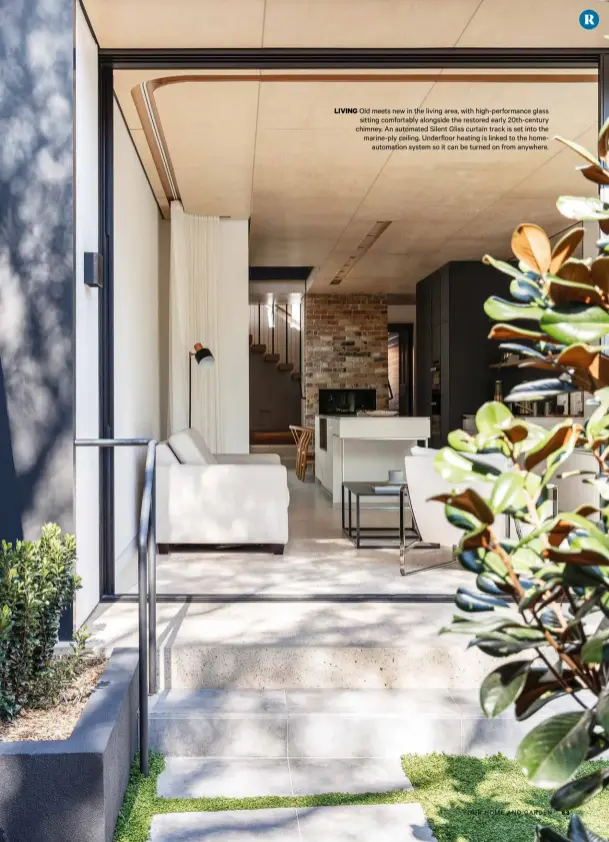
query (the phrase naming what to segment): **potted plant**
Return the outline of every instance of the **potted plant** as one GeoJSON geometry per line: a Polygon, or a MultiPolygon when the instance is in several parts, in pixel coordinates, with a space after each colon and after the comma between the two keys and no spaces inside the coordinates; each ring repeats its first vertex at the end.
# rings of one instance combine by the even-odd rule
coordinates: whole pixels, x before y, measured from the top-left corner
{"type": "MultiPolygon", "coordinates": [[[[596,260],[579,260],[574,256],[583,236],[582,227],[571,230],[552,248],[547,234],[536,225],[520,225],[511,237],[517,265],[485,257],[484,261],[511,277],[511,301],[490,296],[484,308],[494,323],[489,337],[501,341],[500,349],[517,356],[520,369],[543,369],[544,377],[517,385],[503,402],[488,402],[477,411],[475,436],[456,429],[435,459],[436,469],[456,490],[435,498],[444,504],[447,520],[464,531],[456,553],[459,563],[475,577],[475,589],[459,588],[454,602],[462,611],[444,631],[471,636],[470,645],[499,660],[499,664],[484,680],[480,689],[480,705],[487,716],[495,717],[514,704],[517,719],[523,720],[548,705],[548,717],[528,733],[518,747],[517,757],[527,778],[538,786],[554,790],[550,803],[557,810],[575,809],[609,786],[609,768],[576,778],[580,765],[609,749],[609,356],[602,340],[609,334],[609,203],[597,198],[559,197],[557,207],[569,220],[597,220],[601,233],[596,260]],[[582,389],[594,395],[595,409],[587,420],[564,418],[549,430],[511,412],[509,403],[544,399],[582,389]],[[594,472],[577,472],[582,483],[592,483],[599,495],[601,506],[582,504],[574,511],[553,512],[548,486],[564,474],[575,448],[583,448],[595,457],[594,472]],[[510,540],[499,536],[497,522],[507,514],[518,526],[518,534],[510,540]],[[569,694],[575,701],[573,712],[551,714],[551,701],[569,694]],[[479,457],[491,453],[503,455],[504,470],[479,457]],[[475,478],[476,489],[467,486],[475,478]]],[[[609,185],[609,120],[599,134],[598,158],[576,143],[557,138],[584,158],[583,176],[599,185],[609,185]]],[[[568,832],[571,842],[604,842],[573,816],[568,832]]],[[[548,842],[566,842],[566,837],[549,828],[539,828],[538,839],[548,842]]]]}

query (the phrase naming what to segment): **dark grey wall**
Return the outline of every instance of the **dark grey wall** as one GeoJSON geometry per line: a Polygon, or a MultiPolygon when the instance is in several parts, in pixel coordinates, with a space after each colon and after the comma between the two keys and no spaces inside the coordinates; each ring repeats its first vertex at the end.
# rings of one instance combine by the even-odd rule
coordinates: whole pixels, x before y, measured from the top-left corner
{"type": "Polygon", "coordinates": [[[0,539],[36,537],[43,522],[56,520],[64,529],[73,530],[73,271],[73,50],[74,0],[8,0],[2,3],[0,34],[0,119],[2,127],[0,158],[0,539]]]}
{"type": "Polygon", "coordinates": [[[277,371],[275,364],[264,361],[264,356],[250,353],[250,431],[287,431],[290,424],[301,425],[301,412],[300,383],[291,379],[290,373],[277,371]]]}
{"type": "Polygon", "coordinates": [[[417,381],[416,402],[416,413],[427,417],[431,412],[431,365],[438,361],[441,368],[441,427],[439,435],[432,435],[430,443],[433,448],[442,446],[451,430],[461,427],[463,414],[474,414],[482,403],[493,400],[497,370],[489,368],[491,364],[499,361],[500,355],[497,342],[487,339],[492,323],[483,310],[485,300],[493,294],[509,299],[509,278],[493,268],[477,261],[456,261],[447,264],[417,284],[416,354],[417,381]]]}

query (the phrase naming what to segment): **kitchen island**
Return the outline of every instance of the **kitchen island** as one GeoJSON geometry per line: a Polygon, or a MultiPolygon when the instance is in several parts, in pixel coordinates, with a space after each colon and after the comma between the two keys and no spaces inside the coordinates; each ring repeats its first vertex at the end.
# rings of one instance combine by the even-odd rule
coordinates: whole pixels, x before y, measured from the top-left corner
{"type": "Polygon", "coordinates": [[[340,504],[342,483],[346,481],[387,481],[390,470],[404,471],[404,458],[417,443],[426,447],[430,434],[430,419],[426,417],[410,417],[340,416],[320,415],[315,418],[315,476],[322,486],[331,496],[334,504],[340,504]]]}

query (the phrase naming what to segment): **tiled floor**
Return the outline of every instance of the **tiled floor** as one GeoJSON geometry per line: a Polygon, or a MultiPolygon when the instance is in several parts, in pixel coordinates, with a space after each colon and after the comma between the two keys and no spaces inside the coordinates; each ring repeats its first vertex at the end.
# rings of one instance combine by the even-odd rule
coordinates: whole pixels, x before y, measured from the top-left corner
{"type": "MultiPolygon", "coordinates": [[[[256,594],[274,595],[347,594],[454,593],[457,587],[467,582],[468,576],[457,564],[451,564],[450,550],[415,550],[408,557],[408,577],[400,576],[397,542],[393,540],[381,549],[357,548],[342,534],[340,509],[333,506],[329,496],[310,478],[305,484],[297,480],[293,472],[289,472],[290,495],[289,520],[290,539],[283,556],[254,551],[182,551],[158,557],[157,593],[205,594],[209,595],[256,594]]],[[[398,509],[388,510],[378,506],[362,511],[362,524],[397,526],[398,509]]],[[[132,560],[123,571],[119,584],[122,591],[135,591],[135,566],[132,560]]],[[[395,506],[395,501],[382,500],[380,506],[395,506]]],[[[368,500],[365,504],[374,507],[375,500],[368,500]]],[[[438,505],[438,517],[444,516],[438,505]]]]}

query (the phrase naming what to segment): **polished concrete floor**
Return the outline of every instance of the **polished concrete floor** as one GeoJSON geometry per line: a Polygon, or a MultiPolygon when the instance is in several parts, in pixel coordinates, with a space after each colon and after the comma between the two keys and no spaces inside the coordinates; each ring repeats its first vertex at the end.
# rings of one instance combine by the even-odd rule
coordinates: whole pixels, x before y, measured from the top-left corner
{"type": "MultiPolygon", "coordinates": [[[[159,594],[242,595],[296,596],[331,595],[452,594],[461,585],[467,584],[470,577],[457,565],[451,562],[451,551],[445,548],[437,550],[415,549],[407,557],[407,577],[400,576],[398,540],[369,541],[375,548],[363,546],[359,549],[342,533],[340,508],[335,507],[326,493],[310,476],[304,483],[296,479],[294,472],[289,472],[290,499],[289,516],[289,541],[282,557],[267,552],[232,549],[219,551],[182,550],[157,558],[157,586],[159,594]]],[[[398,527],[397,499],[385,499],[375,506],[376,500],[362,501],[362,525],[398,527]]],[[[118,581],[123,592],[135,591],[135,566],[132,561],[118,581]]]]}

